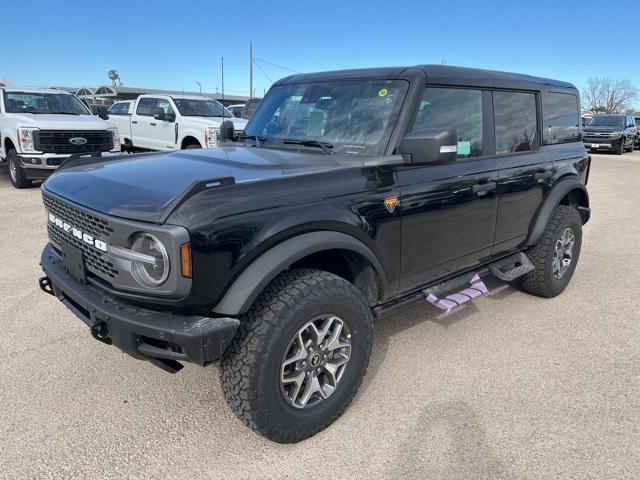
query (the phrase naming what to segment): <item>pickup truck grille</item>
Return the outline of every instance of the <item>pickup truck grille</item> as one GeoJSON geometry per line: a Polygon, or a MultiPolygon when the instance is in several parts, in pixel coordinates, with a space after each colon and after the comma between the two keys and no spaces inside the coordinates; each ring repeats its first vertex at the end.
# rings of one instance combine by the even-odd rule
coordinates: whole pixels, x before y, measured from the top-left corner
{"type": "MultiPolygon", "coordinates": [[[[46,210],[54,215],[95,238],[105,239],[111,236],[113,229],[108,222],[78,209],[51,196],[43,193],[43,200],[46,210]]],[[[69,233],[49,222],[47,226],[50,242],[60,250],[61,239],[82,250],[87,270],[108,281],[117,277],[119,272],[103,253],[91,245],[79,240],[69,233]]]]}
{"type": "Polygon", "coordinates": [[[84,131],[69,131],[39,130],[34,133],[34,144],[36,150],[44,153],[67,154],[71,154],[97,152],[104,152],[113,149],[113,136],[111,132],[106,130],[84,131]],[[73,138],[85,139],[86,143],[78,145],[70,142],[73,138]]]}

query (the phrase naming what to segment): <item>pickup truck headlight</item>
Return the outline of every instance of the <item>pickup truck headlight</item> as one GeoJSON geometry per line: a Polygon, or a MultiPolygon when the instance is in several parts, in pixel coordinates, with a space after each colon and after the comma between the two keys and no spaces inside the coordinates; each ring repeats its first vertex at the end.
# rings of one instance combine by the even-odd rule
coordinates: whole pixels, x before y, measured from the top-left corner
{"type": "Polygon", "coordinates": [[[112,136],[113,146],[112,150],[120,150],[120,139],[119,132],[118,128],[109,128],[108,130],[111,132],[112,136]]]}
{"type": "Polygon", "coordinates": [[[131,272],[133,276],[141,285],[154,288],[163,284],[168,278],[170,267],[170,261],[166,250],[163,244],[153,235],[146,233],[138,233],[134,239],[131,249],[134,252],[140,254],[140,260],[136,260],[132,261],[132,268],[131,272]]]}
{"type": "Polygon", "coordinates": [[[34,141],[34,133],[40,129],[36,128],[24,127],[18,127],[18,138],[20,145],[22,153],[33,153],[37,152],[35,148],[34,141]]]}
{"type": "Polygon", "coordinates": [[[219,146],[219,135],[220,129],[216,127],[207,127],[205,130],[205,143],[207,148],[214,148],[219,146]]]}

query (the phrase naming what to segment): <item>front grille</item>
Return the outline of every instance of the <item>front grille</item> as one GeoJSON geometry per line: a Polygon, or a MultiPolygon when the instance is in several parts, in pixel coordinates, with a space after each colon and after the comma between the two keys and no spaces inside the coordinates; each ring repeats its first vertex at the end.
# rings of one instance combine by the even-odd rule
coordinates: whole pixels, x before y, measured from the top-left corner
{"type": "Polygon", "coordinates": [[[613,133],[605,132],[583,132],[583,137],[596,138],[610,138],[615,135],[613,133]]]}
{"type": "MultiPolygon", "coordinates": [[[[52,196],[43,193],[43,200],[46,210],[54,215],[95,238],[106,239],[110,237],[114,230],[107,221],[85,212],[59,200],[52,196]]],[[[87,270],[107,280],[113,279],[118,276],[119,272],[103,253],[92,246],[76,238],[71,234],[48,222],[47,226],[49,237],[53,245],[60,249],[62,239],[82,250],[87,270]]]]}
{"type": "Polygon", "coordinates": [[[83,251],[83,256],[85,263],[87,269],[99,276],[106,279],[112,279],[119,275],[119,271],[115,268],[113,264],[103,258],[103,254],[91,246],[77,239],[71,235],[50,223],[47,225],[50,240],[59,250],[63,239],[77,248],[83,251]]]}
{"type": "Polygon", "coordinates": [[[36,150],[44,153],[67,154],[72,154],[96,152],[104,152],[113,149],[113,136],[111,132],[106,130],[84,131],[68,131],[40,130],[34,132],[34,146],[36,150]],[[86,143],[80,145],[76,145],[68,141],[75,138],[85,139],[86,143]]]}
{"type": "Polygon", "coordinates": [[[43,200],[46,210],[63,219],[77,228],[97,238],[101,238],[110,237],[113,232],[113,229],[108,222],[93,215],[84,212],[61,201],[47,194],[43,194],[43,200]]]}

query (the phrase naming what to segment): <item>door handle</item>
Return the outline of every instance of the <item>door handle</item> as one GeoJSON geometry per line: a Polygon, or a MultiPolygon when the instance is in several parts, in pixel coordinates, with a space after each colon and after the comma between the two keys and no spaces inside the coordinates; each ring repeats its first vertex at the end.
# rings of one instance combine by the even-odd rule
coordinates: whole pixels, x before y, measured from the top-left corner
{"type": "Polygon", "coordinates": [[[132,120],[131,123],[133,124],[137,124],[138,122],[134,120],[132,120]]]}
{"type": "Polygon", "coordinates": [[[151,127],[152,126],[156,126],[156,123],[154,122],[150,122],[151,127]]]}
{"type": "Polygon", "coordinates": [[[492,191],[496,189],[496,182],[492,181],[493,182],[488,182],[480,184],[475,184],[472,188],[473,192],[478,194],[479,196],[483,196],[492,191]]]}

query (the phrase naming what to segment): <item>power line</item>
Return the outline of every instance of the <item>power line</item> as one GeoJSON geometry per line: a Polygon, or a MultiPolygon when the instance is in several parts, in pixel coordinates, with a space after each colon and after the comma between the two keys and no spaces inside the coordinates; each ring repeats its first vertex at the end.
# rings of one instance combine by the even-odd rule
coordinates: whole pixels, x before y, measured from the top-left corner
{"type": "Polygon", "coordinates": [[[302,73],[302,72],[295,70],[279,65],[269,62],[265,60],[254,57],[254,62],[257,61],[259,61],[278,68],[289,71],[295,73],[302,73]]]}
{"type": "Polygon", "coordinates": [[[266,78],[272,83],[273,83],[273,81],[264,71],[260,66],[259,64],[255,62],[255,59],[254,62],[255,65],[266,78]]]}

